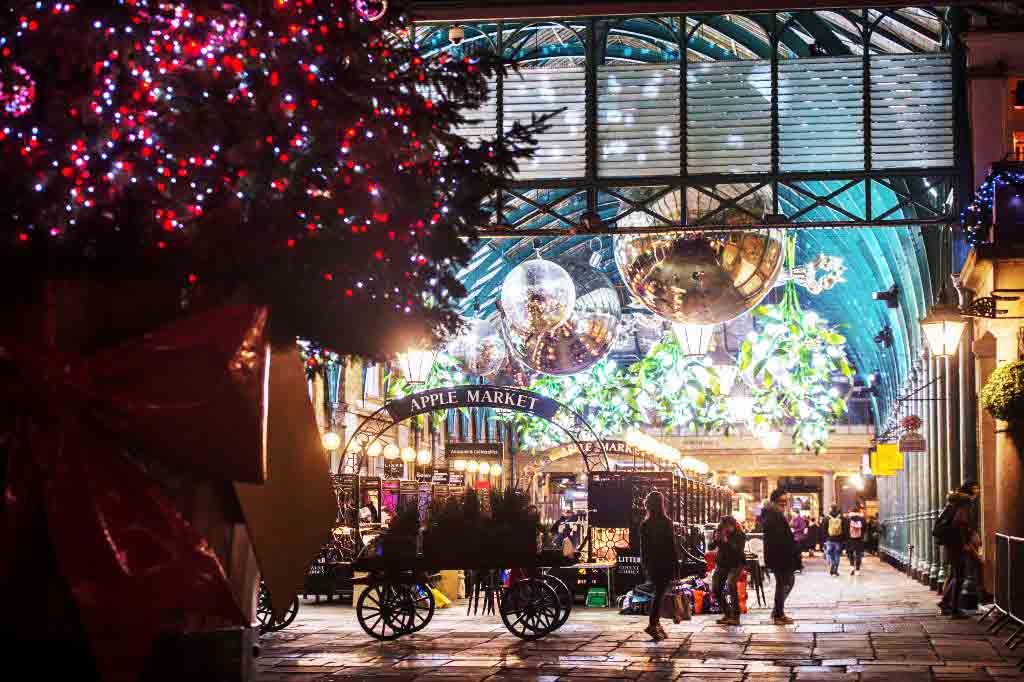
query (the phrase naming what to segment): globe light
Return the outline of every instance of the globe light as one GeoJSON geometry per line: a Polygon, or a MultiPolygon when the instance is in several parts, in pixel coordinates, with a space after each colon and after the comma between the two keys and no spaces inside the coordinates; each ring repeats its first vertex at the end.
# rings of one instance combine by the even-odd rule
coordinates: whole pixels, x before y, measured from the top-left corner
{"type": "Polygon", "coordinates": [[[469,460],[466,464],[466,470],[470,473],[475,473],[478,471],[479,463],[474,460],[469,460]]]}
{"type": "Polygon", "coordinates": [[[478,466],[478,471],[481,476],[488,476],[491,470],[491,465],[487,462],[480,462],[478,466]]]}
{"type": "Polygon", "coordinates": [[[330,431],[322,434],[321,441],[323,448],[330,451],[337,450],[341,445],[341,441],[340,437],[337,433],[330,431]]]}
{"type": "Polygon", "coordinates": [[[682,351],[687,356],[703,356],[708,352],[713,335],[715,325],[685,324],[673,323],[672,329],[682,351]]]}
{"type": "Polygon", "coordinates": [[[416,450],[413,448],[408,446],[404,448],[403,447],[400,454],[401,458],[404,462],[413,462],[416,460],[417,456],[416,450]]]}
{"type": "Polygon", "coordinates": [[[432,350],[424,350],[415,348],[411,348],[405,352],[397,354],[401,370],[409,384],[413,384],[424,383],[429,376],[436,356],[436,351],[432,350]]]}
{"type": "Polygon", "coordinates": [[[417,464],[424,466],[430,464],[432,461],[432,454],[429,449],[423,448],[425,449],[420,449],[416,455],[416,460],[417,464]]]}
{"type": "Polygon", "coordinates": [[[538,334],[551,330],[567,321],[573,313],[577,291],[567,270],[554,262],[537,258],[524,262],[515,267],[503,281],[500,292],[501,311],[510,325],[524,334],[538,334]]]}
{"type": "Polygon", "coordinates": [[[379,441],[374,441],[367,450],[367,455],[371,457],[375,457],[379,456],[384,448],[383,444],[379,441]]]}
{"type": "Polygon", "coordinates": [[[740,477],[736,474],[730,474],[728,477],[728,485],[733,488],[735,488],[739,485],[741,481],[740,477]]]}
{"type": "Polygon", "coordinates": [[[948,357],[955,354],[967,323],[962,317],[959,310],[955,305],[942,303],[938,303],[932,306],[927,316],[921,320],[921,327],[933,355],[939,357],[948,357]]]}
{"type": "Polygon", "coordinates": [[[865,485],[864,480],[860,474],[856,474],[848,478],[851,484],[856,490],[862,491],[865,485]]]}
{"type": "Polygon", "coordinates": [[[401,453],[400,449],[396,444],[392,442],[387,444],[383,449],[382,453],[385,459],[395,459],[399,458],[401,453]]]}
{"type": "Polygon", "coordinates": [[[467,462],[461,459],[453,460],[453,467],[455,471],[462,472],[466,470],[467,466],[467,462]]]}

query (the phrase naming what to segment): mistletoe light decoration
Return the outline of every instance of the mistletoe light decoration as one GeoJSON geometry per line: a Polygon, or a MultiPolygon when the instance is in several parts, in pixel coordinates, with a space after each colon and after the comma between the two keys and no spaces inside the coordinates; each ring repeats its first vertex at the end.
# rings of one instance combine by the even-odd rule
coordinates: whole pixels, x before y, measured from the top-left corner
{"type": "MultiPolygon", "coordinates": [[[[759,329],[751,333],[741,346],[739,365],[742,375],[751,385],[753,426],[754,430],[779,430],[786,425],[792,425],[794,450],[823,451],[832,425],[846,412],[846,402],[832,383],[833,372],[839,372],[848,379],[854,374],[845,354],[845,338],[833,330],[813,312],[804,312],[799,305],[795,284],[792,280],[786,283],[783,299],[778,305],[760,306],[753,313],[759,324],[759,329]]],[[[795,252],[795,240],[787,244],[787,260],[791,265],[795,252]]]]}

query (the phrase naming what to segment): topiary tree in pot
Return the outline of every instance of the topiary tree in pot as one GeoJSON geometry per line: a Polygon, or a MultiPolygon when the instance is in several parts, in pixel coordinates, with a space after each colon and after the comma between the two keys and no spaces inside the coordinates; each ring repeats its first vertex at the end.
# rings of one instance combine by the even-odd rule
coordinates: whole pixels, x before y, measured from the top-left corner
{"type": "Polygon", "coordinates": [[[1024,361],[1018,360],[1001,365],[993,371],[981,392],[981,404],[994,418],[1005,421],[1009,424],[1011,433],[1017,433],[1024,424],[1024,361]]]}

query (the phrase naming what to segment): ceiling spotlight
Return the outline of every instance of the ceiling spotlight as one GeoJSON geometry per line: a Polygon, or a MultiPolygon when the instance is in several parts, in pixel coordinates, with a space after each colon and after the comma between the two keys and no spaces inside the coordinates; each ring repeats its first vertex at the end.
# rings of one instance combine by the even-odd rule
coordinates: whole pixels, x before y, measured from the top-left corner
{"type": "Polygon", "coordinates": [[[897,284],[893,284],[888,290],[872,293],[872,299],[885,302],[886,306],[891,309],[899,308],[899,288],[897,284]]]}

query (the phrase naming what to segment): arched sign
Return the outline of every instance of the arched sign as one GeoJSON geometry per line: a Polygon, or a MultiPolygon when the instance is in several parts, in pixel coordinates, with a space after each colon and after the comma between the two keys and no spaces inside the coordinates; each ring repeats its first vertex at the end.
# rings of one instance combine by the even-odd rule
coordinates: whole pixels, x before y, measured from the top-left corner
{"type": "Polygon", "coordinates": [[[386,432],[402,421],[421,415],[441,410],[472,407],[481,407],[527,413],[546,420],[564,431],[580,453],[588,473],[592,468],[592,461],[597,460],[600,466],[607,469],[609,465],[605,445],[579,412],[558,401],[528,390],[512,387],[478,384],[428,389],[389,401],[382,407],[362,421],[345,446],[343,458],[339,466],[339,473],[343,473],[346,463],[350,462],[350,473],[358,473],[362,465],[362,460],[370,446],[386,432]]]}

